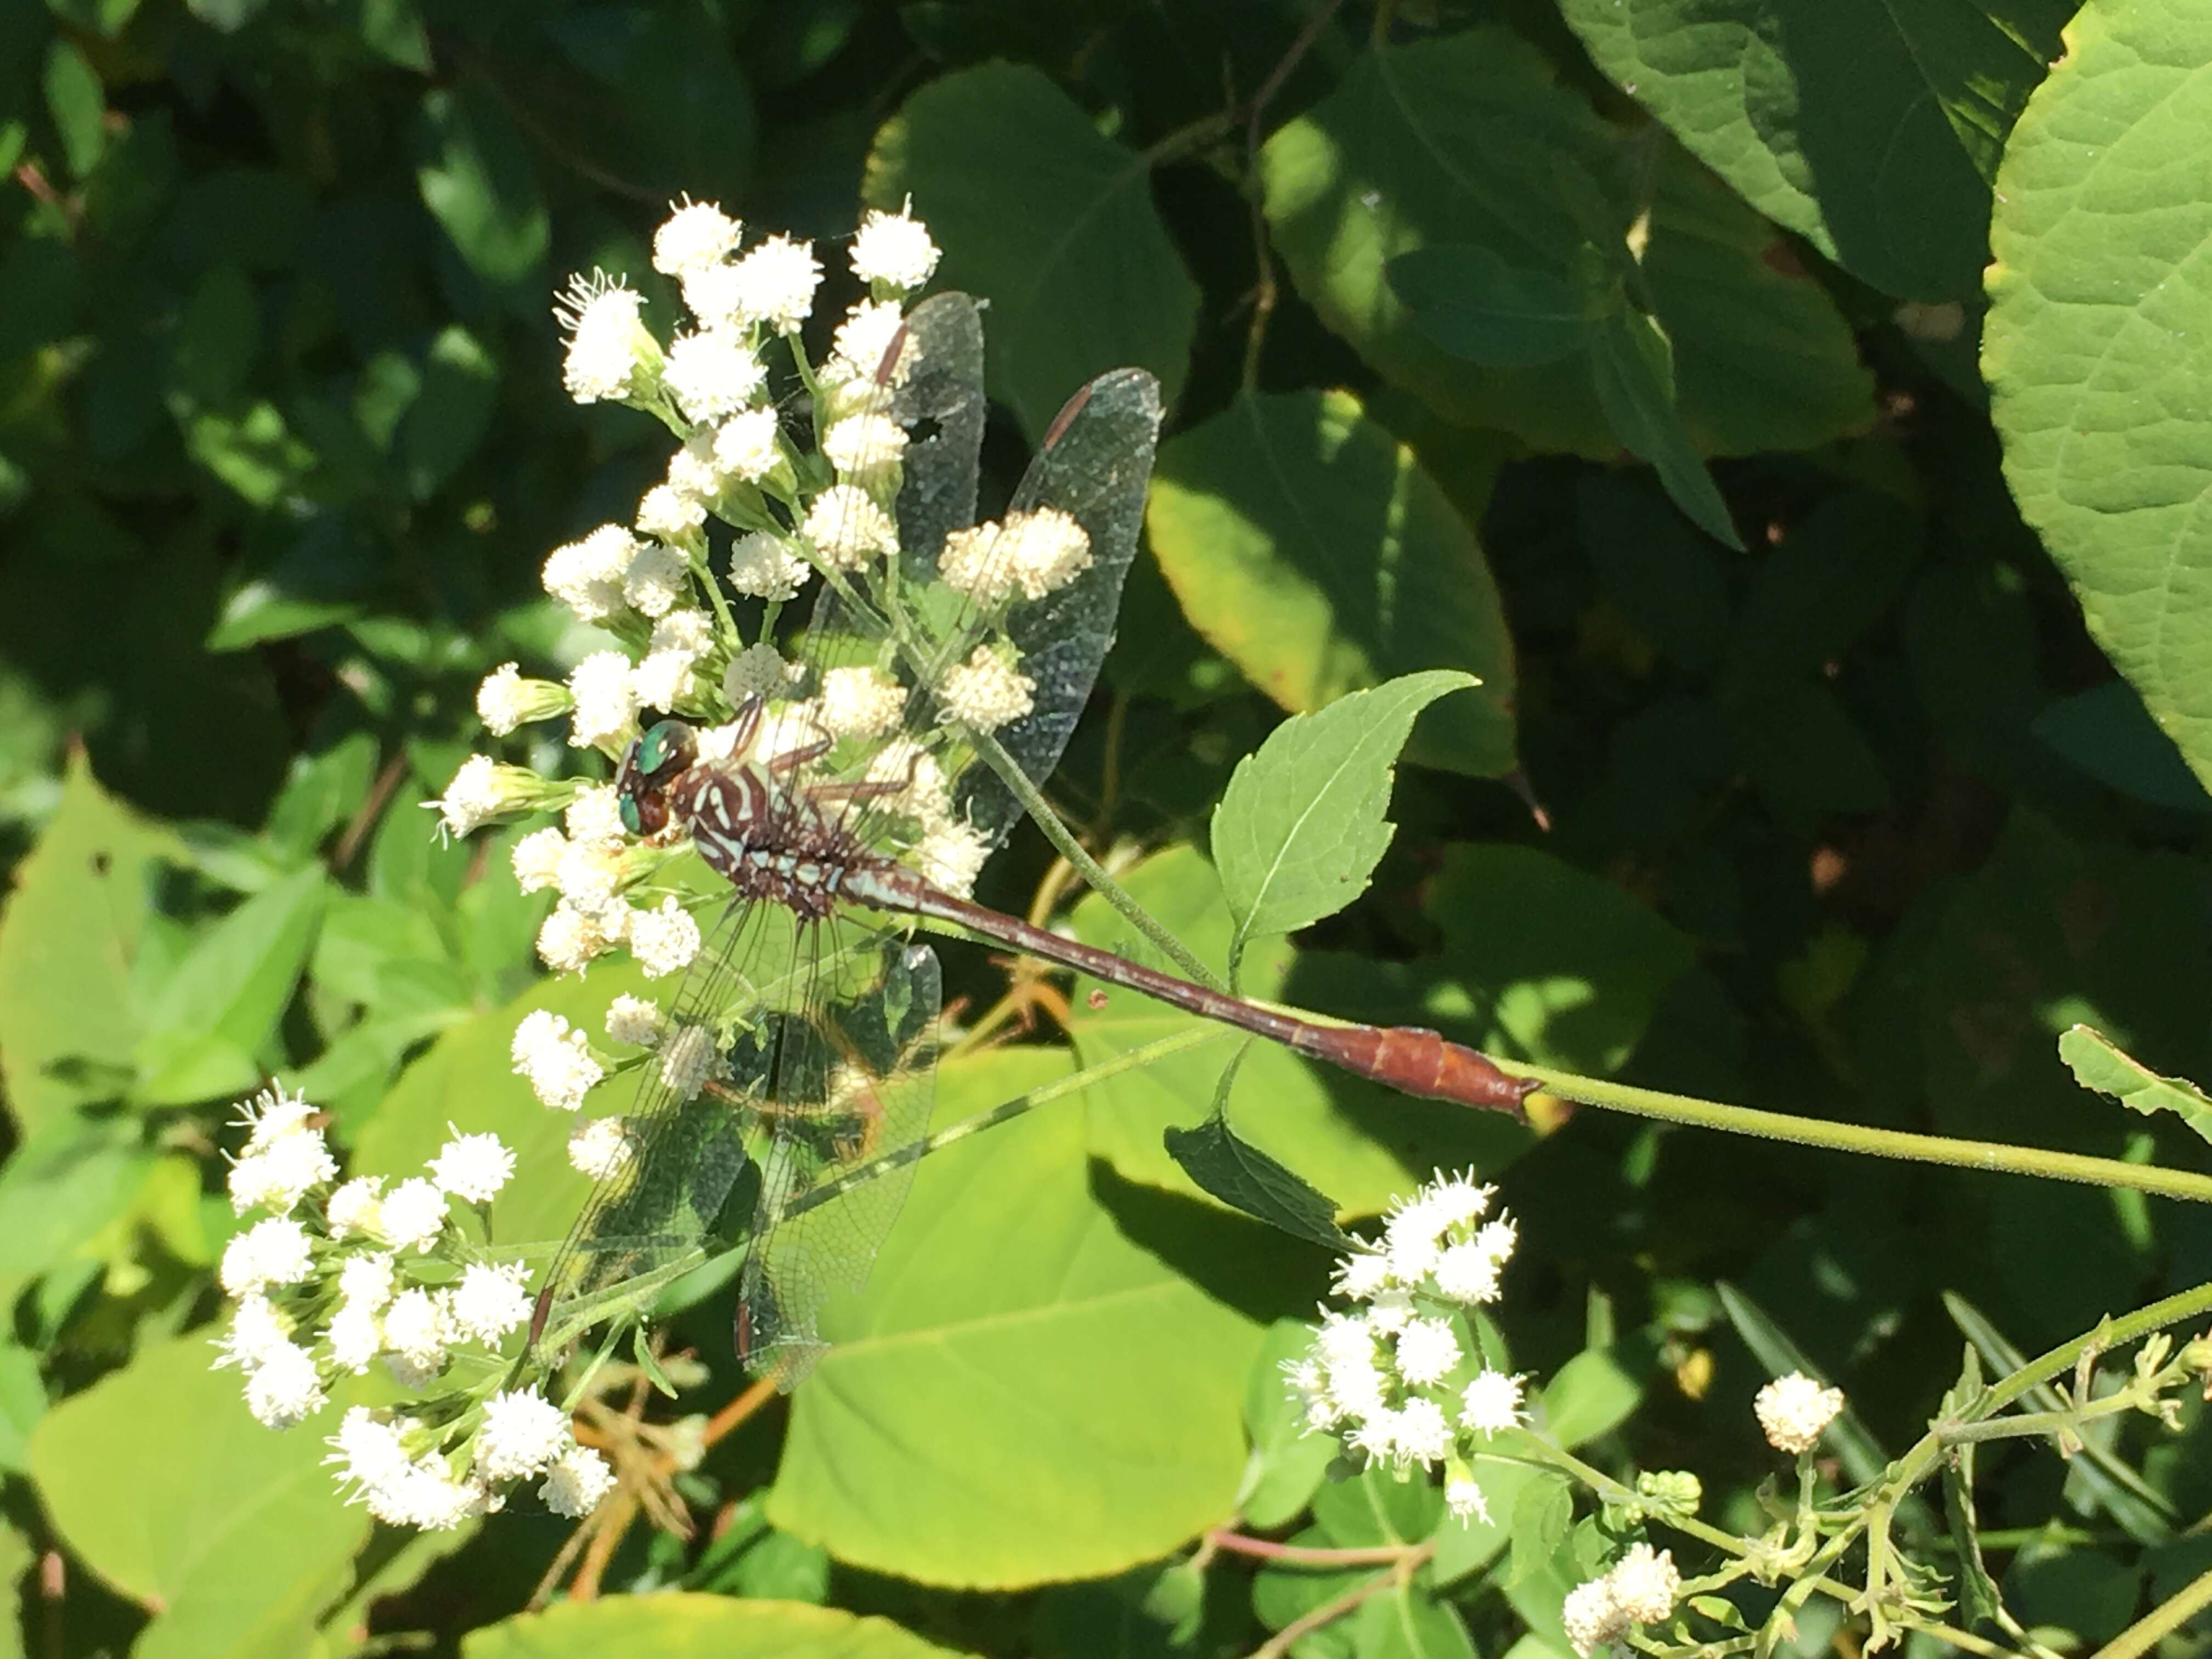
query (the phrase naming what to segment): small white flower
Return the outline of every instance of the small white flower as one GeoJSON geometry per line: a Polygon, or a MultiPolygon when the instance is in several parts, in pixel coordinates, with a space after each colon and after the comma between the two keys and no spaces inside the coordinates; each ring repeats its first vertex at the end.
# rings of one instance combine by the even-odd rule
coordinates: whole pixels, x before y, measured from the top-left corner
{"type": "Polygon", "coordinates": [[[648,617],[661,617],[690,597],[689,564],[682,550],[660,541],[641,544],[624,577],[623,591],[627,604],[648,617]]]}
{"type": "Polygon", "coordinates": [[[911,216],[911,202],[896,215],[872,210],[866,215],[853,243],[850,255],[853,270],[862,281],[910,292],[927,283],[939,262],[939,252],[923,225],[911,216]]]}
{"type": "Polygon", "coordinates": [[[649,978],[658,978],[686,969],[700,950],[702,939],[698,924],[672,895],[654,910],[636,912],[629,921],[628,938],[631,952],[649,978]]]}
{"type": "Polygon", "coordinates": [[[556,885],[560,864],[570,844],[559,830],[548,827],[532,832],[516,842],[511,855],[512,866],[521,891],[527,895],[556,885]]]}
{"type": "Polygon", "coordinates": [[[845,416],[829,428],[822,440],[820,453],[832,464],[841,478],[860,484],[890,479],[900,463],[908,440],[907,433],[897,422],[881,414],[864,413],[845,416]]]}
{"type": "Polygon", "coordinates": [[[1460,1475],[1447,1479],[1445,1497],[1448,1510],[1455,1519],[1464,1523],[1478,1522],[1486,1526],[1493,1524],[1486,1498],[1478,1484],[1469,1475],[1460,1475]]]}
{"type": "Polygon", "coordinates": [[[713,460],[720,471],[742,482],[757,483],[769,477],[783,462],[780,416],[773,407],[747,409],[732,415],[717,428],[712,442],[713,460]]]}
{"type": "Polygon", "coordinates": [[[554,311],[568,337],[562,376],[566,388],[578,404],[623,399],[635,394],[657,365],[659,349],[641,319],[641,296],[617,279],[596,270],[590,279],[574,276],[554,311]]]}
{"type": "Polygon", "coordinates": [[[248,1378],[245,1396],[250,1413],[264,1425],[277,1430],[289,1429],[321,1408],[328,1398],[313,1359],[304,1348],[285,1342],[267,1352],[248,1378]]]}
{"type": "Polygon", "coordinates": [[[556,714],[566,709],[568,700],[564,689],[552,683],[526,678],[520,675],[517,663],[505,663],[481,683],[476,699],[477,712],[489,733],[506,737],[523,724],[556,714]]]}
{"type": "Polygon", "coordinates": [[[1392,1460],[1397,1443],[1397,1412],[1384,1406],[1365,1414],[1358,1421],[1346,1438],[1347,1448],[1363,1455],[1373,1464],[1392,1460]]]}
{"type": "Polygon", "coordinates": [[[399,1250],[426,1250],[439,1239],[447,1223],[448,1214],[445,1194],[431,1182],[418,1176],[400,1182],[383,1201],[380,1232],[385,1242],[399,1250]]]}
{"type": "Polygon", "coordinates": [[[574,841],[599,843],[618,843],[627,837],[621,819],[618,792],[611,784],[587,785],[577,790],[564,811],[564,822],[568,837],[574,841]]]}
{"type": "Polygon", "coordinates": [[[451,1330],[444,1304],[430,1292],[416,1286],[400,1292],[384,1313],[384,1337],[386,1348],[419,1372],[434,1374],[446,1364],[451,1330]]]}
{"type": "Polygon", "coordinates": [[[596,1449],[574,1446],[556,1460],[538,1493],[551,1512],[568,1518],[580,1519],[590,1515],[616,1485],[616,1478],[605,1459],[596,1449]]]}
{"type": "Polygon", "coordinates": [[[1450,1245],[1442,1251],[1433,1268],[1437,1292],[1446,1298],[1469,1306],[1496,1301],[1502,1289],[1498,1260],[1478,1242],[1450,1245]]]}
{"type": "Polygon", "coordinates": [[[1010,648],[997,651],[988,646],[978,646],[966,663],[954,665],[944,674],[939,696],[945,712],[960,723],[975,730],[993,731],[1025,717],[1034,708],[1035,679],[1018,670],[1009,658],[1010,648]]]}
{"type": "Polygon", "coordinates": [[[860,568],[874,554],[894,555],[898,550],[896,527],[888,514],[864,490],[855,485],[839,483],[824,489],[812,501],[799,531],[823,563],[834,569],[848,570],[860,568]]]}
{"type": "Polygon", "coordinates": [[[1008,578],[1030,600],[1037,600],[1066,585],[1091,565],[1092,555],[1089,537],[1080,523],[1062,509],[1049,507],[1008,515],[1002,527],[1000,556],[1008,578]]]}
{"type": "Polygon", "coordinates": [[[622,1118],[609,1117],[586,1121],[571,1135],[567,1152],[573,1168],[594,1181],[609,1179],[629,1168],[635,1158],[635,1146],[622,1118]]]}
{"type": "Polygon", "coordinates": [[[305,1228],[297,1221],[273,1217],[260,1221],[233,1238],[224,1250],[219,1274],[222,1288],[234,1297],[301,1282],[308,1277],[312,1268],[312,1243],[305,1228]]]}
{"type": "Polygon", "coordinates": [[[863,301],[853,307],[834,333],[833,355],[853,379],[871,382],[878,374],[884,360],[905,319],[901,307],[895,301],[863,301]]]}
{"type": "Polygon", "coordinates": [[[588,1093],[605,1075],[605,1069],[589,1051],[585,1033],[571,1027],[564,1018],[544,1009],[526,1014],[516,1028],[510,1049],[513,1069],[526,1079],[540,1103],[555,1110],[579,1110],[588,1093]]]}
{"type": "Polygon", "coordinates": [[[631,661],[620,651],[606,650],[587,654],[571,672],[568,684],[574,702],[570,746],[581,747],[615,744],[630,736],[639,707],[631,661]]]}
{"type": "Polygon", "coordinates": [[[771,236],[739,258],[731,269],[734,278],[729,290],[730,320],[741,325],[763,322],[779,332],[792,333],[808,317],[823,270],[808,244],[781,235],[771,236]]]}
{"type": "Polygon", "coordinates": [[[1482,1251],[1500,1268],[1510,1261],[1517,1245],[1517,1224],[1509,1218],[1502,1216],[1498,1219],[1486,1223],[1476,1231],[1471,1243],[1474,1248],[1482,1251]]]}
{"type": "Polygon", "coordinates": [[[457,1131],[428,1164],[429,1174],[441,1189],[468,1203],[489,1203],[512,1176],[516,1157],[494,1133],[460,1133],[457,1131]]]}
{"type": "Polygon", "coordinates": [[[331,1240],[339,1242],[356,1232],[376,1234],[380,1232],[383,1177],[360,1176],[343,1183],[333,1192],[325,1206],[325,1223],[331,1240]]]}
{"type": "Polygon", "coordinates": [[[964,822],[945,822],[929,825],[910,854],[913,866],[928,884],[958,898],[970,896],[975,880],[992,850],[989,841],[979,829],[964,822]]]}
{"type": "Polygon", "coordinates": [[[1353,1301],[1366,1301],[1385,1289],[1389,1277],[1389,1259],[1380,1253],[1362,1249],[1340,1260],[1332,1282],[1338,1293],[1353,1301]]]}
{"type": "Polygon", "coordinates": [[[1371,1363],[1376,1354],[1376,1330],[1364,1316],[1327,1312],[1316,1334],[1316,1348],[1325,1364],[1334,1365],[1355,1357],[1371,1363]]]}
{"type": "Polygon", "coordinates": [[[1451,1427],[1442,1409],[1435,1402],[1422,1395],[1410,1397],[1396,1414],[1393,1438],[1395,1457],[1401,1462],[1410,1462],[1425,1468],[1442,1461],[1449,1452],[1454,1443],[1451,1427]]]}
{"type": "Polygon", "coordinates": [[[750,647],[732,658],[722,678],[723,695],[733,707],[741,706],[752,696],[764,696],[789,688],[791,667],[774,646],[764,641],[750,647]]]}
{"type": "Polygon", "coordinates": [[[589,915],[599,915],[616,902],[628,869],[620,853],[605,843],[575,842],[567,845],[556,873],[555,884],[562,897],[571,908],[589,915]]]}
{"type": "Polygon", "coordinates": [[[1567,1594],[1562,1607],[1562,1622],[1573,1651],[1585,1659],[1599,1646],[1610,1642],[1627,1632],[1630,1622],[1616,1601],[1610,1576],[1583,1583],[1567,1594]]]}
{"type": "Polygon", "coordinates": [[[1520,1376],[1486,1369],[1468,1383],[1462,1394],[1460,1420],[1464,1426],[1478,1432],[1496,1433],[1515,1426],[1521,1421],[1523,1383],[1520,1376]]]}
{"type": "Polygon", "coordinates": [[[897,793],[880,799],[883,808],[914,817],[926,829],[949,821],[952,811],[950,787],[939,763],[914,738],[902,737],[885,744],[869,764],[865,775],[866,781],[899,785],[897,793]]]}
{"type": "Polygon", "coordinates": [[[250,1100],[240,1104],[235,1123],[250,1130],[244,1150],[248,1154],[266,1151],[287,1138],[307,1129],[317,1109],[302,1096],[289,1096],[281,1085],[259,1091],[250,1100]]]}
{"type": "Polygon", "coordinates": [[[391,1253],[377,1252],[347,1258],[340,1268],[337,1285],[344,1304],[362,1306],[373,1312],[381,1310],[391,1301],[397,1291],[397,1276],[394,1256],[391,1253]]]}
{"type": "Polygon", "coordinates": [[[714,457],[715,432],[703,427],[692,433],[672,454],[665,476],[665,485],[685,497],[704,503],[714,501],[723,492],[726,471],[714,457]]]}
{"type": "Polygon", "coordinates": [[[702,501],[664,483],[652,486],[641,500],[635,522],[640,532],[667,541],[684,541],[702,526],[707,514],[702,501]]]}
{"type": "Polygon", "coordinates": [[[692,1099],[715,1069],[720,1057],[709,1030],[696,1024],[679,1025],[662,1048],[660,1066],[661,1079],[680,1101],[692,1099]]]}
{"type": "Polygon", "coordinates": [[[520,1263],[489,1265],[468,1265],[453,1291],[447,1312],[453,1329],[488,1345],[495,1344],[509,1332],[521,1328],[532,1311],[532,1297],[526,1285],[526,1271],[520,1263]]]}
{"type": "Polygon", "coordinates": [[[1462,1354],[1456,1335],[1449,1322],[1444,1319],[1416,1317],[1410,1320],[1396,1336],[1396,1356],[1399,1372],[1408,1382],[1422,1387],[1441,1382],[1459,1363],[1462,1354]]]}
{"type": "Polygon", "coordinates": [[[1826,1387],[1801,1372],[1793,1372],[1765,1385],[1754,1399],[1754,1412],[1769,1443],[1778,1450],[1795,1455],[1809,1451],[1844,1406],[1841,1390],[1826,1387]]]}
{"type": "Polygon", "coordinates": [[[939,554],[939,574],[948,586],[988,610],[994,609],[1010,596],[1015,586],[1006,553],[1008,546],[1003,526],[994,520],[948,532],[939,554]]]}
{"type": "Polygon", "coordinates": [[[634,684],[640,701],[644,706],[660,708],[673,708],[688,690],[692,668],[711,642],[713,631],[704,612],[689,609],[672,611],[655,624],[647,654],[636,669],[634,684]]]}
{"type": "Polygon", "coordinates": [[[490,1508],[489,1494],[475,1484],[453,1477],[441,1459],[433,1455],[413,1465],[387,1486],[366,1491],[362,1496],[370,1515],[390,1524],[408,1526],[426,1531],[448,1531],[490,1508]]]}
{"type": "Polygon", "coordinates": [[[477,1466],[487,1478],[496,1480],[530,1476],[547,1468],[574,1444],[568,1413],[534,1390],[501,1390],[485,1402],[476,1450],[477,1466]]]}
{"type": "Polygon", "coordinates": [[[1425,1194],[1428,1207],[1444,1226],[1465,1227],[1486,1214],[1495,1194],[1495,1188],[1476,1182],[1472,1171],[1448,1176],[1439,1176],[1425,1194]]]}
{"type": "Polygon", "coordinates": [[[564,902],[557,906],[540,928],[535,943],[539,958],[556,973],[581,973],[587,965],[611,947],[613,939],[601,914],[583,912],[564,902]]]}
{"type": "Polygon", "coordinates": [[[1394,1336],[1404,1328],[1414,1316],[1414,1305],[1410,1292],[1401,1287],[1394,1286],[1377,1292],[1370,1300],[1366,1320],[1373,1330],[1383,1335],[1394,1336]]]}
{"type": "Polygon", "coordinates": [[[726,330],[712,330],[678,338],[668,349],[663,380],[687,417],[696,422],[716,421],[745,408],[761,391],[766,373],[743,336],[726,330]]]}
{"type": "Polygon", "coordinates": [[[1671,1552],[1655,1552],[1648,1543],[1634,1544],[1613,1568],[1609,1576],[1616,1604],[1626,1618],[1641,1626],[1659,1623],[1670,1616],[1680,1589],[1680,1577],[1671,1559],[1671,1552]]]}
{"type": "Polygon", "coordinates": [[[721,262],[738,246],[743,230],[739,222],[724,213],[716,204],[684,202],[673,207],[669,218],[655,231],[653,252],[653,268],[665,275],[679,277],[721,262]]]}
{"type": "Polygon", "coordinates": [[[1389,1380],[1372,1355],[1344,1358],[1328,1365],[1327,1387],[1329,1398],[1339,1414],[1357,1422],[1370,1419],[1385,1413],[1389,1380]]]}
{"type": "Polygon", "coordinates": [[[836,735],[866,738],[878,736],[893,730],[902,720],[907,696],[905,688],[870,665],[832,668],[823,673],[819,700],[823,723],[836,735]]]}
{"type": "Polygon", "coordinates": [[[337,1480],[341,1487],[353,1486],[355,1498],[370,1489],[384,1489],[394,1484],[410,1467],[404,1431],[398,1425],[381,1422],[369,1407],[357,1405],[349,1409],[337,1431],[325,1441],[335,1450],[325,1462],[339,1466],[337,1480]]]}
{"type": "Polygon", "coordinates": [[[342,1304],[332,1316],[325,1331],[333,1365],[356,1376],[365,1374],[384,1345],[382,1322],[376,1310],[365,1304],[349,1301],[342,1304]]]}
{"type": "Polygon", "coordinates": [[[228,1186],[235,1214],[258,1206],[276,1215],[288,1215],[308,1191],[335,1178],[338,1168],[319,1131],[302,1129],[280,1137],[263,1150],[252,1152],[234,1163],[228,1173],[228,1186]]]}
{"type": "Polygon", "coordinates": [[[580,540],[557,547],[546,559],[542,580],[547,592],[569,607],[583,622],[601,622],[616,615],[624,602],[624,580],[640,546],[637,539],[626,526],[610,524],[599,526],[580,540]]]}
{"type": "Polygon", "coordinates": [[[659,1042],[666,1026],[665,1017],[658,1005],[628,994],[617,996],[609,1006],[605,1022],[605,1033],[612,1041],[635,1046],[652,1046],[659,1042]]]}
{"type": "Polygon", "coordinates": [[[793,598],[812,568],[783,538],[768,532],[756,531],[739,538],[732,548],[727,576],[732,588],[740,594],[781,601],[793,598]]]}
{"type": "Polygon", "coordinates": [[[471,756],[460,765],[441,799],[428,804],[439,812],[446,833],[465,836],[486,823],[514,812],[528,810],[542,796],[543,786],[535,775],[519,768],[499,765],[483,756],[471,756]]]}
{"type": "Polygon", "coordinates": [[[219,1356],[214,1364],[217,1369],[234,1364],[252,1372],[280,1347],[289,1345],[295,1322],[263,1294],[251,1291],[238,1299],[227,1333],[218,1345],[219,1356]]]}

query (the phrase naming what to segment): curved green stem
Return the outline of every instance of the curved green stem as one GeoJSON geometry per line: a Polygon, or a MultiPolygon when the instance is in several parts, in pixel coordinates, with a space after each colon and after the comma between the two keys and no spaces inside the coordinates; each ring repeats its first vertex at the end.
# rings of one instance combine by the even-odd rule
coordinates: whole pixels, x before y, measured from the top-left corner
{"type": "Polygon", "coordinates": [[[2081,1182],[2192,1201],[2212,1202],[2212,1176],[2079,1154],[1879,1128],[1743,1108],[1599,1079],[1501,1058],[1495,1062],[1508,1074],[1536,1079],[1547,1091],[1581,1103],[1656,1119],[1864,1155],[2081,1182]]]}

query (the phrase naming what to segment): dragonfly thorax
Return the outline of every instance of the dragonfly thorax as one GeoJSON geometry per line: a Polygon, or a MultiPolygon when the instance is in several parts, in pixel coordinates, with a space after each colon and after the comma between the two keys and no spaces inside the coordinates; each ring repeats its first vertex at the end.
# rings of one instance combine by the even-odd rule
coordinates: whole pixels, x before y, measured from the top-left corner
{"type": "Polygon", "coordinates": [[[706,863],[731,883],[740,896],[775,902],[811,921],[828,917],[855,865],[875,863],[842,819],[826,811],[804,791],[785,787],[771,772],[749,764],[694,764],[670,781],[663,794],[670,818],[689,833],[706,863]]]}

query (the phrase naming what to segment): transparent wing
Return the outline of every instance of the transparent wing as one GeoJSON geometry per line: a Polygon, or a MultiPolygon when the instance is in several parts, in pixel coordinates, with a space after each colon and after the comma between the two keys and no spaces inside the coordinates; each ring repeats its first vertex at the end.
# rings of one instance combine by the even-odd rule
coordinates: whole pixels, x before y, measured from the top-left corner
{"type": "Polygon", "coordinates": [[[909,1158],[874,1170],[867,1166],[903,1152],[927,1132],[931,1115],[941,987],[934,953],[893,936],[874,934],[872,948],[825,955],[821,993],[809,1015],[781,1023],[769,1102],[761,1109],[775,1126],[772,1141],[760,1162],[752,1231],[735,1321],[736,1350],[747,1368],[789,1390],[806,1375],[823,1350],[817,1316],[835,1290],[861,1288],[904,1200],[915,1165],[909,1158]]]}

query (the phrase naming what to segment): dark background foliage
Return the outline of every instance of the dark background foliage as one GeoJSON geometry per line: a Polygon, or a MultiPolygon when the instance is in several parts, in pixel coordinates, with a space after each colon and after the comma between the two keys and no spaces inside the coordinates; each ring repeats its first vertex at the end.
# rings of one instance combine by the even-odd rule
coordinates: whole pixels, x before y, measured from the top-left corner
{"type": "MultiPolygon", "coordinates": [[[[1797,1114],[2186,1164],[2184,1141],[2074,1087],[2054,1034],[2087,1019],[2163,1072],[2207,1075],[2206,798],[2090,638],[2072,592],[2014,509],[1973,353],[1995,157],[1908,153],[1886,219],[1844,177],[1860,135],[1806,125],[1820,229],[1706,171],[1624,88],[1592,8],[1525,0],[1325,14],[1303,3],[439,3],[437,0],[55,0],[0,15],[0,854],[20,883],[0,944],[0,1047],[15,1132],[0,1271],[15,1308],[0,1376],[10,1563],[52,1553],[21,1593],[33,1651],[120,1651],[171,1595],[82,1516],[137,1504],[132,1489],[59,1491],[24,1449],[39,1419],[211,1315],[221,1102],[264,1071],[303,1069],[356,1142],[423,1045],[528,988],[531,903],[496,890],[499,859],[425,845],[420,811],[478,738],[470,695],[499,662],[556,673],[579,648],[537,586],[550,547],[631,505],[660,465],[647,422],[562,398],[550,295],[571,270],[649,272],[646,238],[679,193],[825,240],[909,190],[948,249],[944,280],[992,300],[994,462],[1004,483],[1060,397],[1091,372],[1141,361],[1175,395],[1150,529],[1103,690],[1054,794],[1103,844],[1196,842],[1231,767],[1283,714],[1415,666],[1474,667],[1489,691],[1424,726],[1395,805],[1401,832],[1370,894],[1300,943],[1282,995],[1331,1011],[1427,1020],[1546,1062],[1797,1114]],[[1450,285],[1419,326],[1349,278],[1370,221],[1492,256],[1584,307],[1561,352],[1454,320],[1450,285]],[[1492,170],[1473,182],[1419,178],[1398,118],[1492,170]],[[1577,249],[1643,234],[1643,270],[1589,279],[1577,249]]],[[[1756,1526],[1751,1328],[1784,1329],[1893,1451],[1914,1436],[1958,1365],[1951,1293],[2029,1353],[2203,1273],[2205,1224],[2175,1206],[2007,1178],[1875,1164],[1578,1111],[1521,1143],[1331,1088],[1339,1126],[1277,1150],[1362,1214],[1437,1162],[1483,1162],[1525,1226],[1504,1326],[1532,1372],[1601,1353],[1620,1402],[1583,1454],[1612,1467],[1694,1468],[1725,1524],[1756,1526]]],[[[721,1543],[629,1542],[605,1581],[828,1602],[987,1652],[1243,1651],[1303,1607],[1219,1562],[1083,1582],[883,1571],[761,1518],[777,1454],[773,1413],[692,1476],[685,1495],[721,1543]]],[[[2125,1502],[2037,1453],[1984,1460],[1983,1524],[2061,1530],[1996,1560],[2024,1619],[2099,1638],[2196,1558],[2178,1538],[2212,1492],[2198,1436],[2164,1443],[2125,1502]]],[[[442,1566],[385,1540],[287,1617],[453,1644],[523,1605],[560,1542],[546,1522],[495,1522],[442,1566]]],[[[1175,1208],[1142,1102],[1126,1158],[1092,1146],[1092,1185],[1125,1232],[1248,1316],[1296,1315],[1324,1288],[1317,1255],[1238,1233],[1224,1257],[1175,1208]]],[[[1434,1602],[1487,1650],[1536,1621],[1495,1571],[1434,1602]]],[[[984,896],[1025,908],[1045,854],[1024,841],[994,866],[984,896]]],[[[952,988],[987,1006],[1005,975],[977,951],[948,962],[952,988]]],[[[707,1320],[699,1339],[718,1404],[741,1386],[707,1320]]],[[[187,1651],[246,1651],[252,1638],[168,1631],[187,1651]]],[[[1397,1650],[1365,1624],[1313,1652],[1397,1650]]],[[[2064,15],[2017,17],[2046,46],[2064,15]]]]}

